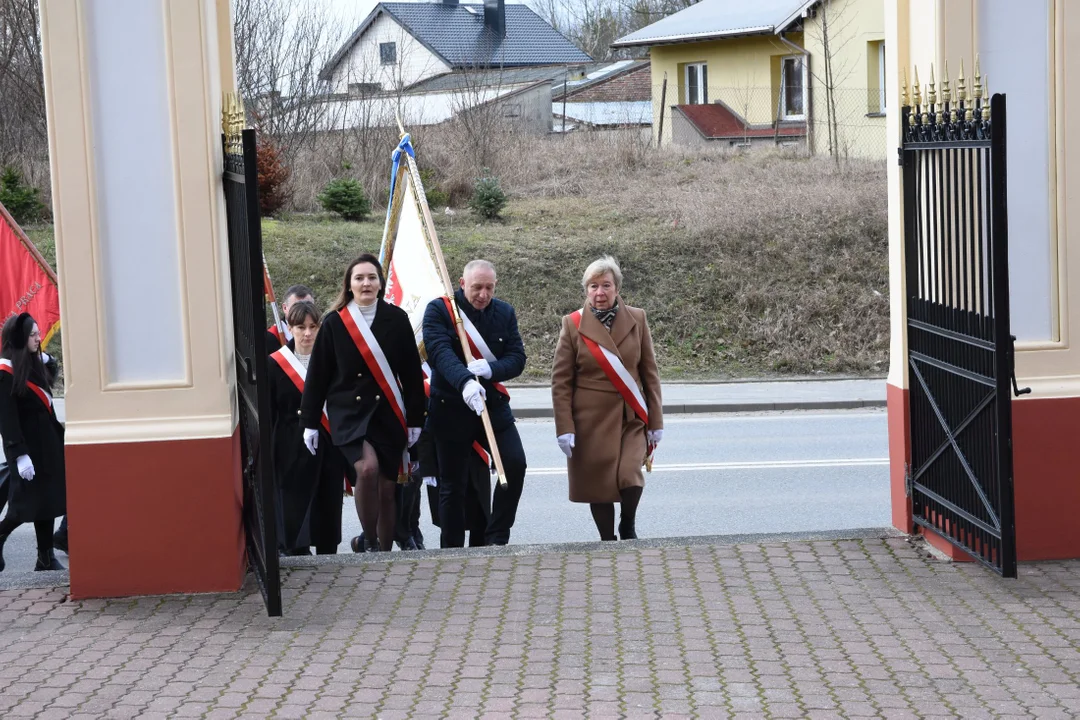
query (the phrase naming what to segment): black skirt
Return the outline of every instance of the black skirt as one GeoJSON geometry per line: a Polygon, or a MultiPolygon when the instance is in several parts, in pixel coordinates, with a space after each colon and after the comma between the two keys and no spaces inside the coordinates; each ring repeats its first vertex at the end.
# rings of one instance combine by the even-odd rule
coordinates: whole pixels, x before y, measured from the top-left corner
{"type": "MultiPolygon", "coordinates": [[[[344,456],[347,462],[353,466],[362,460],[364,443],[370,444],[376,455],[380,476],[396,481],[402,464],[402,450],[371,436],[366,436],[337,447],[344,456]]],[[[356,479],[351,473],[348,480],[355,486],[356,479]]]]}

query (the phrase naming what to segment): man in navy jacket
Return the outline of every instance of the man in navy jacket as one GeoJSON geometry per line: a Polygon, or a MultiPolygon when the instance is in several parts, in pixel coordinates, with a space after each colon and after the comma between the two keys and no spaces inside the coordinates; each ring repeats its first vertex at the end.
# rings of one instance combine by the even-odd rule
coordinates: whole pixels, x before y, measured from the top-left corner
{"type": "Polygon", "coordinates": [[[486,260],[473,260],[466,265],[454,298],[459,312],[472,323],[492,356],[488,360],[473,352],[475,360],[467,365],[446,299],[434,299],[426,308],[423,324],[423,339],[432,373],[429,412],[426,427],[434,438],[440,474],[439,480],[441,535],[441,547],[463,547],[465,532],[465,508],[469,458],[474,440],[488,447],[480,415],[485,405],[488,409],[508,484],[506,488],[496,485],[487,535],[488,544],[506,545],[509,540],[523,486],[526,464],[524,451],[502,382],[518,377],[523,372],[526,357],[513,306],[494,298],[496,275],[494,266],[486,260]]]}

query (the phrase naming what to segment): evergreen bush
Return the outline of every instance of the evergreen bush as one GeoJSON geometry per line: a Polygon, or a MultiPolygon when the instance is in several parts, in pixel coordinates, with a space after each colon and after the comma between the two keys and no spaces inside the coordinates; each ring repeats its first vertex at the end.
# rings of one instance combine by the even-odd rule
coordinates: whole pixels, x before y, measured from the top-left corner
{"type": "Polygon", "coordinates": [[[358,221],[363,220],[370,214],[371,205],[369,200],[366,196],[360,183],[352,179],[336,179],[328,183],[318,198],[324,209],[338,214],[347,220],[358,221]]]}
{"type": "Polygon", "coordinates": [[[19,225],[38,221],[44,218],[46,208],[39,198],[39,190],[25,182],[20,172],[12,167],[5,167],[0,175],[0,201],[19,225]]]}
{"type": "Polygon", "coordinates": [[[469,203],[470,209],[476,214],[486,219],[496,219],[509,201],[501,187],[498,178],[493,176],[485,169],[484,176],[477,179],[474,185],[472,196],[469,203]]]}

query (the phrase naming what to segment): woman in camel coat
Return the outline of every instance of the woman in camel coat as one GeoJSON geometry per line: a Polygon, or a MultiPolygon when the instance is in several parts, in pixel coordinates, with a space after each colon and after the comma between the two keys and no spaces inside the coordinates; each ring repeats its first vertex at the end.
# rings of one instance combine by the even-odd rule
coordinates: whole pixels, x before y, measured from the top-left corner
{"type": "Polygon", "coordinates": [[[636,539],[635,516],[644,485],[642,466],[662,437],[663,420],[660,384],[645,311],[623,304],[618,295],[622,282],[622,272],[614,259],[608,256],[591,263],[582,277],[587,300],[583,309],[563,318],[552,371],[552,392],[558,444],[568,459],[570,501],[588,503],[602,540],[615,540],[614,502],[621,503],[619,535],[622,539],[636,539]],[[604,348],[626,371],[637,391],[637,398],[629,383],[622,382],[622,393],[601,364],[604,348]]]}

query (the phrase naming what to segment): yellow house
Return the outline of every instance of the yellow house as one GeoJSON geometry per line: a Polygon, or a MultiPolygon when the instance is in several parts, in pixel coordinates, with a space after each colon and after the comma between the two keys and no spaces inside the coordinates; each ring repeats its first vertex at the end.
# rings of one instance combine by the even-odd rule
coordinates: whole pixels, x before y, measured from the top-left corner
{"type": "Polygon", "coordinates": [[[813,152],[868,158],[886,158],[885,109],[885,43],[884,0],[704,0],[616,41],[615,48],[649,47],[652,62],[654,138],[661,144],[750,143],[806,144],[813,152]]]}

